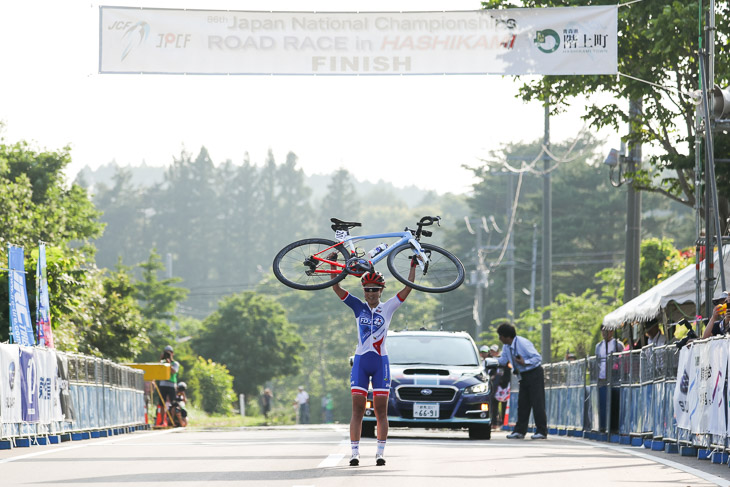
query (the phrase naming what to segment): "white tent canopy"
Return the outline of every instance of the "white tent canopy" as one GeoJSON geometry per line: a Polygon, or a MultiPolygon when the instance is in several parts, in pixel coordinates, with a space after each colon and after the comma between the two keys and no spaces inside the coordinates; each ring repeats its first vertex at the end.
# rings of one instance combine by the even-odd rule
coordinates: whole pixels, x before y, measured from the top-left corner
{"type": "MultiPolygon", "coordinates": [[[[627,322],[645,322],[657,317],[671,302],[678,305],[689,304],[694,308],[696,297],[696,265],[692,264],[683,269],[605,316],[603,320],[603,327],[614,329],[627,322]]],[[[730,275],[729,262],[730,246],[723,246],[723,256],[726,284],[730,288],[730,275]]],[[[713,299],[719,297],[722,292],[719,275],[718,254],[717,251],[714,256],[714,268],[717,278],[713,299]]],[[[704,280],[705,270],[704,260],[700,265],[700,278],[704,280]]],[[[704,301],[704,288],[700,294],[701,305],[704,301]]]]}

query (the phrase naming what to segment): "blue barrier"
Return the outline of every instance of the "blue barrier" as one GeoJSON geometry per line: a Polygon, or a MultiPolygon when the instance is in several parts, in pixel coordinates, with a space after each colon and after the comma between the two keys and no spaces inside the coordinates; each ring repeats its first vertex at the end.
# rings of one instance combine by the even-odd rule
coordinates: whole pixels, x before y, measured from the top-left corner
{"type": "Polygon", "coordinates": [[[115,364],[107,360],[75,354],[69,354],[39,347],[23,347],[23,353],[32,357],[34,373],[26,377],[19,366],[20,347],[12,344],[0,344],[0,380],[4,384],[9,384],[9,388],[2,389],[4,407],[0,409],[0,450],[10,445],[23,446],[50,444],[105,436],[113,428],[141,425],[145,423],[144,388],[144,371],[115,364]],[[20,379],[32,382],[29,386],[38,396],[20,397],[20,379]]]}

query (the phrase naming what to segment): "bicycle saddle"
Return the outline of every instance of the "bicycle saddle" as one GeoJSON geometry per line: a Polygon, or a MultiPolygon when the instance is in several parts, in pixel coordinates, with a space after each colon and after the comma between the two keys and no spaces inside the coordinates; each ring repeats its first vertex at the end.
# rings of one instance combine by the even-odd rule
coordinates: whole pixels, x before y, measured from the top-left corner
{"type": "Polygon", "coordinates": [[[330,221],[334,224],[330,227],[335,231],[340,230],[348,230],[355,227],[359,227],[363,224],[356,222],[347,222],[340,220],[336,218],[331,218],[330,221]]]}

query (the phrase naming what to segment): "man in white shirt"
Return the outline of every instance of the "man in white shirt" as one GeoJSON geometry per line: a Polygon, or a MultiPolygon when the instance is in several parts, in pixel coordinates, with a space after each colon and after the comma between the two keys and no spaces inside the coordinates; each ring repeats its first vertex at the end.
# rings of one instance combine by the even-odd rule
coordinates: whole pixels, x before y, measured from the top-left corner
{"type": "Polygon", "coordinates": [[[613,357],[611,361],[607,359],[609,355],[623,351],[624,347],[622,343],[614,338],[614,329],[603,328],[602,331],[603,340],[597,344],[595,349],[596,363],[598,370],[599,418],[599,431],[606,432],[607,414],[607,409],[609,386],[611,386],[611,430],[618,428],[619,400],[620,391],[616,384],[610,384],[618,380],[614,373],[608,373],[607,366],[607,362],[612,372],[617,371],[619,363],[617,357],[613,357]]]}
{"type": "Polygon", "coordinates": [[[298,391],[295,402],[298,408],[298,412],[299,424],[309,424],[309,394],[305,391],[303,386],[299,386],[298,391]]]}

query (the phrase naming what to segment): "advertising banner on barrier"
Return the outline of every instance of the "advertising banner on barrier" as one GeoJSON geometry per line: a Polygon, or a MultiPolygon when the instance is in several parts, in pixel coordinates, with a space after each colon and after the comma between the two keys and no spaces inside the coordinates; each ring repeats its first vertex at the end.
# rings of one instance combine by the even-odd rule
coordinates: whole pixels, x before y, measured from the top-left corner
{"type": "Polygon", "coordinates": [[[22,422],[38,422],[40,413],[38,401],[38,364],[34,357],[36,350],[30,347],[22,347],[21,345],[19,354],[20,376],[20,385],[22,416],[22,422]]]}
{"type": "Polygon", "coordinates": [[[8,247],[9,288],[10,320],[11,333],[13,342],[25,346],[31,346],[35,344],[32,323],[29,311],[26,284],[24,265],[24,252],[23,248],[10,245],[8,247]]]}
{"type": "Polygon", "coordinates": [[[728,345],[725,340],[714,340],[709,343],[709,351],[708,364],[708,368],[705,373],[710,377],[707,392],[708,394],[706,402],[708,410],[709,432],[712,434],[725,436],[727,432],[726,417],[725,385],[728,355],[727,350],[728,345]]]}
{"type": "Polygon", "coordinates": [[[691,348],[685,346],[680,350],[677,369],[677,379],[674,392],[674,410],[678,428],[689,430],[691,426],[689,408],[689,403],[690,389],[696,389],[696,381],[689,379],[693,377],[692,356],[692,352],[691,348]]]}
{"type": "Polygon", "coordinates": [[[10,344],[0,344],[0,420],[4,423],[18,423],[22,421],[22,416],[20,374],[19,349],[18,345],[10,344]]]}
{"type": "Polygon", "coordinates": [[[34,358],[36,362],[38,374],[38,399],[39,421],[43,423],[50,423],[53,419],[53,406],[54,400],[58,401],[56,361],[54,351],[35,349],[34,358]]]}
{"type": "Polygon", "coordinates": [[[68,360],[65,354],[60,353],[56,353],[57,371],[58,400],[54,410],[54,420],[60,421],[62,420],[73,421],[74,417],[74,413],[69,386],[68,360]]]}
{"type": "Polygon", "coordinates": [[[100,73],[317,75],[480,74],[521,75],[529,74],[574,75],[617,74],[617,5],[601,6],[437,12],[282,12],[161,9],[100,6],[99,69],[100,73]]]}
{"type": "Polygon", "coordinates": [[[38,263],[36,271],[36,303],[37,307],[36,324],[36,328],[38,336],[38,345],[54,348],[54,344],[50,318],[50,304],[48,290],[48,285],[46,263],[46,248],[44,243],[39,244],[38,263]]]}
{"type": "Polygon", "coordinates": [[[692,380],[695,380],[697,385],[691,392],[696,391],[694,394],[690,394],[690,410],[691,432],[698,434],[706,434],[709,430],[709,407],[712,390],[712,379],[709,348],[705,343],[700,345],[692,347],[692,358],[694,369],[694,376],[692,380]]]}

